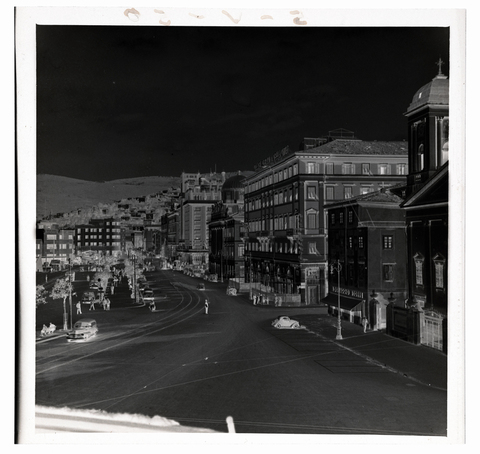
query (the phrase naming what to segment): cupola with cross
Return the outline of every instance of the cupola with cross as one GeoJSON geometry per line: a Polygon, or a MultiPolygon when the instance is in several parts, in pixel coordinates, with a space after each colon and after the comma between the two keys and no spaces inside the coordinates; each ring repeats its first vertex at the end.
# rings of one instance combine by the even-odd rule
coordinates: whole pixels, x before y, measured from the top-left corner
{"type": "Polygon", "coordinates": [[[407,178],[408,192],[415,192],[439,168],[448,161],[449,141],[449,81],[447,76],[442,73],[442,66],[445,62],[440,58],[436,64],[439,68],[438,73],[433,80],[419,89],[413,97],[412,101],[404,115],[408,118],[409,167],[409,174],[407,178]]]}

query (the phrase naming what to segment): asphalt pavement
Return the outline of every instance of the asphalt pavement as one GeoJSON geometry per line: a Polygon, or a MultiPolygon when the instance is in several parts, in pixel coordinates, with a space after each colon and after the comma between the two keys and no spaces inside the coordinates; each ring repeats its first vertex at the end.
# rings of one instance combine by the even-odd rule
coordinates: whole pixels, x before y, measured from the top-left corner
{"type": "MultiPolygon", "coordinates": [[[[298,308],[277,308],[270,306],[264,306],[264,308],[272,311],[272,317],[279,315],[287,315],[299,321],[310,334],[335,343],[339,346],[358,355],[363,359],[371,362],[410,379],[415,382],[441,390],[447,390],[447,355],[434,349],[421,345],[416,345],[388,335],[383,331],[363,331],[363,327],[342,319],[342,339],[337,340],[337,318],[327,314],[326,308],[321,306],[298,308]]],[[[118,293],[111,296],[112,306],[123,306],[135,304],[131,299],[125,279],[117,288],[118,293]]],[[[66,335],[60,328],[55,334],[47,337],[40,337],[37,331],[37,340],[47,340],[59,336],[66,335]]],[[[237,298],[245,300],[245,304],[251,304],[248,298],[248,294],[239,294],[237,298]]],[[[224,282],[217,285],[227,287],[224,282]]]]}

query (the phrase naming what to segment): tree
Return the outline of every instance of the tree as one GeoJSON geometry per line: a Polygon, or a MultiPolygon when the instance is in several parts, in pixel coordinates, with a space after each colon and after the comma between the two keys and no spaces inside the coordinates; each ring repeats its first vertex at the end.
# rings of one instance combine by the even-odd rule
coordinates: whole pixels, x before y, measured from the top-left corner
{"type": "Polygon", "coordinates": [[[63,329],[66,330],[68,329],[67,317],[66,306],[66,299],[70,296],[72,289],[73,291],[73,286],[71,282],[67,279],[61,279],[57,280],[50,294],[53,299],[63,299],[63,329]]]}
{"type": "Polygon", "coordinates": [[[48,292],[46,290],[43,285],[37,285],[36,288],[36,307],[37,307],[41,304],[45,304],[47,303],[46,298],[48,296],[48,292]]]}

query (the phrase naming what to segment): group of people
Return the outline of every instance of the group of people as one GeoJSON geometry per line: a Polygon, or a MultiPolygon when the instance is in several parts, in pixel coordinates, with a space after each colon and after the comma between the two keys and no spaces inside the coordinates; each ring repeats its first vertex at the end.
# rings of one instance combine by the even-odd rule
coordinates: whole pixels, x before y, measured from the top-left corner
{"type": "MultiPolygon", "coordinates": [[[[103,307],[103,310],[110,310],[111,300],[107,297],[102,298],[104,299],[92,299],[90,302],[89,311],[95,311],[95,305],[97,304],[103,307]]],[[[80,301],[79,300],[76,304],[77,314],[82,314],[82,305],[80,301]]]]}

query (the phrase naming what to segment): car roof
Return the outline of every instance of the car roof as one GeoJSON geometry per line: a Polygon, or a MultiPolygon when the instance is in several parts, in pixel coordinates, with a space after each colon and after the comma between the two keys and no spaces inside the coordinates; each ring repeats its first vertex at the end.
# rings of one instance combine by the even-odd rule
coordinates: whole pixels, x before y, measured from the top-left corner
{"type": "Polygon", "coordinates": [[[77,323],[81,323],[79,322],[84,323],[96,323],[95,319],[91,319],[87,318],[88,319],[81,319],[76,322],[77,323]]]}

